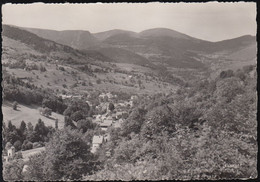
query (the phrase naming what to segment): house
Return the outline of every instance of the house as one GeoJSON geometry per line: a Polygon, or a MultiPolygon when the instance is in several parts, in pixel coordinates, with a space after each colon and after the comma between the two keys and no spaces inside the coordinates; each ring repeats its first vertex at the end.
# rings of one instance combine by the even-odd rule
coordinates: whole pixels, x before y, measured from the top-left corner
{"type": "Polygon", "coordinates": [[[121,127],[123,122],[125,121],[121,118],[121,119],[118,120],[113,126],[116,128],[120,128],[121,127]]]}
{"type": "Polygon", "coordinates": [[[105,114],[104,116],[103,114],[100,119],[102,120],[100,121],[104,121],[106,118],[105,114]]]}
{"type": "Polygon", "coordinates": [[[91,108],[93,106],[91,102],[90,101],[86,101],[86,102],[91,108]]]}
{"type": "Polygon", "coordinates": [[[67,99],[72,98],[72,95],[68,95],[60,94],[59,96],[63,99],[67,99]]]}
{"type": "Polygon", "coordinates": [[[14,157],[15,153],[15,147],[13,146],[7,150],[7,157],[5,154],[4,158],[4,161],[7,162],[9,161],[14,157]]]}
{"type": "Polygon", "coordinates": [[[103,99],[107,96],[105,95],[107,94],[103,93],[99,95],[100,96],[98,97],[103,99]]]}
{"type": "Polygon", "coordinates": [[[107,99],[105,98],[110,99],[118,97],[114,95],[109,92],[110,93],[103,93],[99,95],[99,98],[103,99],[107,99]]]}
{"type": "Polygon", "coordinates": [[[104,141],[104,137],[99,135],[94,135],[92,141],[92,145],[91,152],[94,153],[95,153],[100,146],[101,146],[104,141]]]}
{"type": "Polygon", "coordinates": [[[117,112],[115,115],[116,119],[118,119],[122,118],[123,112],[117,112]]]}
{"type": "Polygon", "coordinates": [[[113,120],[111,119],[112,120],[108,119],[105,119],[103,123],[99,123],[101,124],[99,125],[101,128],[101,130],[106,131],[111,125],[112,127],[113,120]]]}
{"type": "Polygon", "coordinates": [[[133,107],[134,103],[133,105],[133,100],[130,100],[129,103],[130,107],[133,107]]]}
{"type": "Polygon", "coordinates": [[[102,117],[96,117],[92,119],[92,122],[95,123],[100,123],[102,121],[101,118],[102,117]]]}
{"type": "Polygon", "coordinates": [[[13,145],[10,149],[9,148],[7,152],[8,156],[9,157],[13,157],[15,153],[15,147],[13,145]]]}
{"type": "Polygon", "coordinates": [[[107,114],[105,119],[108,120],[112,120],[113,119],[111,115],[109,114],[107,114]]]}
{"type": "Polygon", "coordinates": [[[137,100],[138,98],[138,96],[134,95],[132,96],[131,96],[130,100],[137,100]]]}
{"type": "Polygon", "coordinates": [[[97,119],[100,119],[101,120],[102,115],[100,114],[92,116],[97,119]]]}
{"type": "Polygon", "coordinates": [[[25,164],[23,167],[22,172],[23,173],[28,171],[28,168],[29,166],[25,164]]]}

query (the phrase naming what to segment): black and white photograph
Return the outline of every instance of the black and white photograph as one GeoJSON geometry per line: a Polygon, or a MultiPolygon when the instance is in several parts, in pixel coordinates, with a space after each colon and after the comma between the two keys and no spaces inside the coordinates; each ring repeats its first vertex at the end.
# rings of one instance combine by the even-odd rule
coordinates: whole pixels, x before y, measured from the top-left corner
{"type": "Polygon", "coordinates": [[[145,180],[151,181],[166,180],[225,180],[238,179],[242,180],[258,178],[257,165],[257,36],[257,2],[223,2],[211,1],[203,3],[182,2],[168,3],[155,2],[139,3],[61,3],[57,4],[45,3],[16,4],[8,3],[2,4],[2,50],[1,54],[2,76],[2,174],[4,181],[107,181],[120,180],[124,181],[145,180]]]}

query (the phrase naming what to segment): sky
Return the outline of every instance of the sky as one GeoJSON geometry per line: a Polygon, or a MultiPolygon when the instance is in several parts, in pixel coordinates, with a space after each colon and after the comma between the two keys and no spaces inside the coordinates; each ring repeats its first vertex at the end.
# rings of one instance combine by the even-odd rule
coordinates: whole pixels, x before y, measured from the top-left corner
{"type": "Polygon", "coordinates": [[[199,3],[164,3],[154,2],[152,3],[111,3],[71,4],[67,3],[63,4],[46,4],[42,3],[24,4],[6,4],[2,6],[2,20],[3,24],[7,24],[25,27],[38,28],[57,30],[87,30],[94,33],[115,29],[120,29],[140,32],[147,29],[156,28],[169,28],[203,40],[217,41],[234,38],[244,35],[256,35],[256,3],[252,2],[221,3],[217,2],[199,3]]]}

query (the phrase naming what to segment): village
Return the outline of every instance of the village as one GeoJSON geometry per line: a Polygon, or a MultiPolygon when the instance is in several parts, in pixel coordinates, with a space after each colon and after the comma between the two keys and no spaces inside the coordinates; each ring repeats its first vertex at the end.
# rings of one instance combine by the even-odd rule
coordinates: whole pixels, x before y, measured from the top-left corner
{"type": "MultiPolygon", "coordinates": [[[[117,97],[119,97],[115,94],[113,94],[110,92],[106,93],[102,93],[98,96],[99,104],[100,105],[97,105],[95,109],[99,111],[100,114],[93,115],[91,119],[93,123],[96,123],[102,131],[98,135],[94,135],[92,139],[92,144],[91,151],[92,153],[96,153],[96,152],[101,145],[106,142],[109,141],[110,137],[108,133],[108,129],[113,127],[116,128],[120,128],[122,123],[123,123],[128,116],[128,110],[132,108],[138,97],[137,95],[132,95],[129,100],[120,100],[118,101],[117,97]]],[[[59,95],[64,99],[72,99],[70,98],[79,99],[83,99],[82,95],[78,94],[67,94],[65,95],[59,95]]],[[[93,105],[88,99],[87,101],[88,105],[92,107],[93,105]]],[[[109,157],[109,151],[106,156],[109,157]]],[[[76,122],[73,123],[76,125],[76,122]]]]}
{"type": "MultiPolygon", "coordinates": [[[[129,101],[119,102],[112,104],[111,103],[111,102],[116,100],[117,96],[118,95],[114,95],[109,92],[110,93],[103,93],[99,95],[100,100],[101,102],[97,107],[96,109],[102,111],[100,112],[104,114],[93,115],[93,119],[92,122],[97,124],[101,129],[103,132],[98,135],[94,135],[92,141],[92,148],[90,152],[95,153],[102,144],[108,141],[109,141],[110,137],[108,132],[107,132],[109,128],[113,127],[116,128],[120,128],[125,119],[128,117],[128,110],[133,107],[134,103],[138,98],[137,96],[131,96],[130,100],[129,101]]],[[[110,152],[108,150],[106,154],[108,158],[110,156],[110,152]]]]}
{"type": "MultiPolygon", "coordinates": [[[[134,95],[128,100],[122,100],[118,101],[117,95],[109,93],[101,93],[98,97],[99,101],[99,105],[96,106],[96,110],[100,111],[100,114],[96,114],[91,117],[92,122],[96,124],[100,129],[101,132],[93,136],[91,146],[91,152],[95,154],[102,145],[110,140],[110,138],[108,130],[111,128],[120,128],[122,124],[128,116],[128,110],[132,108],[135,102],[138,98],[138,96],[134,95]]],[[[14,145],[7,150],[3,152],[3,163],[7,163],[13,160],[15,156],[19,156],[19,158],[25,162],[29,160],[29,157],[45,150],[45,147],[39,147],[28,150],[22,151],[16,151],[14,145]]],[[[62,95],[62,100],[75,98],[82,99],[81,95],[75,95],[62,95]]],[[[87,100],[86,102],[89,106],[93,106],[91,102],[87,100]]],[[[108,158],[111,155],[109,151],[105,153],[108,158]]],[[[23,170],[26,171],[26,164],[23,170]]],[[[57,120],[54,121],[57,122],[57,120]]]]}

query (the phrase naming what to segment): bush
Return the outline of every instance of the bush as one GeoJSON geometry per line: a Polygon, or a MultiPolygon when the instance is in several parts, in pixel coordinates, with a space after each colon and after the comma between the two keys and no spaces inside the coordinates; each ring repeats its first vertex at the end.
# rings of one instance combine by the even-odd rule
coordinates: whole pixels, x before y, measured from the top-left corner
{"type": "Polygon", "coordinates": [[[234,76],[234,74],[233,70],[230,70],[230,69],[226,71],[222,71],[220,74],[220,78],[225,79],[223,78],[228,78],[234,76]]]}
{"type": "Polygon", "coordinates": [[[64,71],[65,71],[65,68],[63,67],[59,67],[59,70],[64,71]]]}
{"type": "Polygon", "coordinates": [[[40,65],[40,70],[41,72],[45,72],[46,70],[46,68],[44,66],[40,65]]]}
{"type": "Polygon", "coordinates": [[[22,144],[20,140],[17,140],[14,144],[15,150],[17,151],[21,150],[22,146],[22,144]]]}
{"type": "Polygon", "coordinates": [[[42,109],[41,110],[41,114],[47,117],[51,116],[52,112],[52,110],[50,108],[46,107],[42,109]]]}
{"type": "Polygon", "coordinates": [[[33,150],[34,148],[38,148],[43,147],[41,146],[43,145],[38,142],[34,142],[33,145],[33,150]]]}
{"type": "Polygon", "coordinates": [[[13,110],[17,110],[18,103],[15,101],[13,104],[13,110]]]}
{"type": "Polygon", "coordinates": [[[12,146],[13,145],[9,142],[7,142],[5,146],[6,151],[7,150],[11,148],[12,146]]]}
{"type": "Polygon", "coordinates": [[[32,142],[31,142],[27,140],[25,140],[22,145],[22,150],[29,150],[33,148],[33,146],[32,142]]]}

